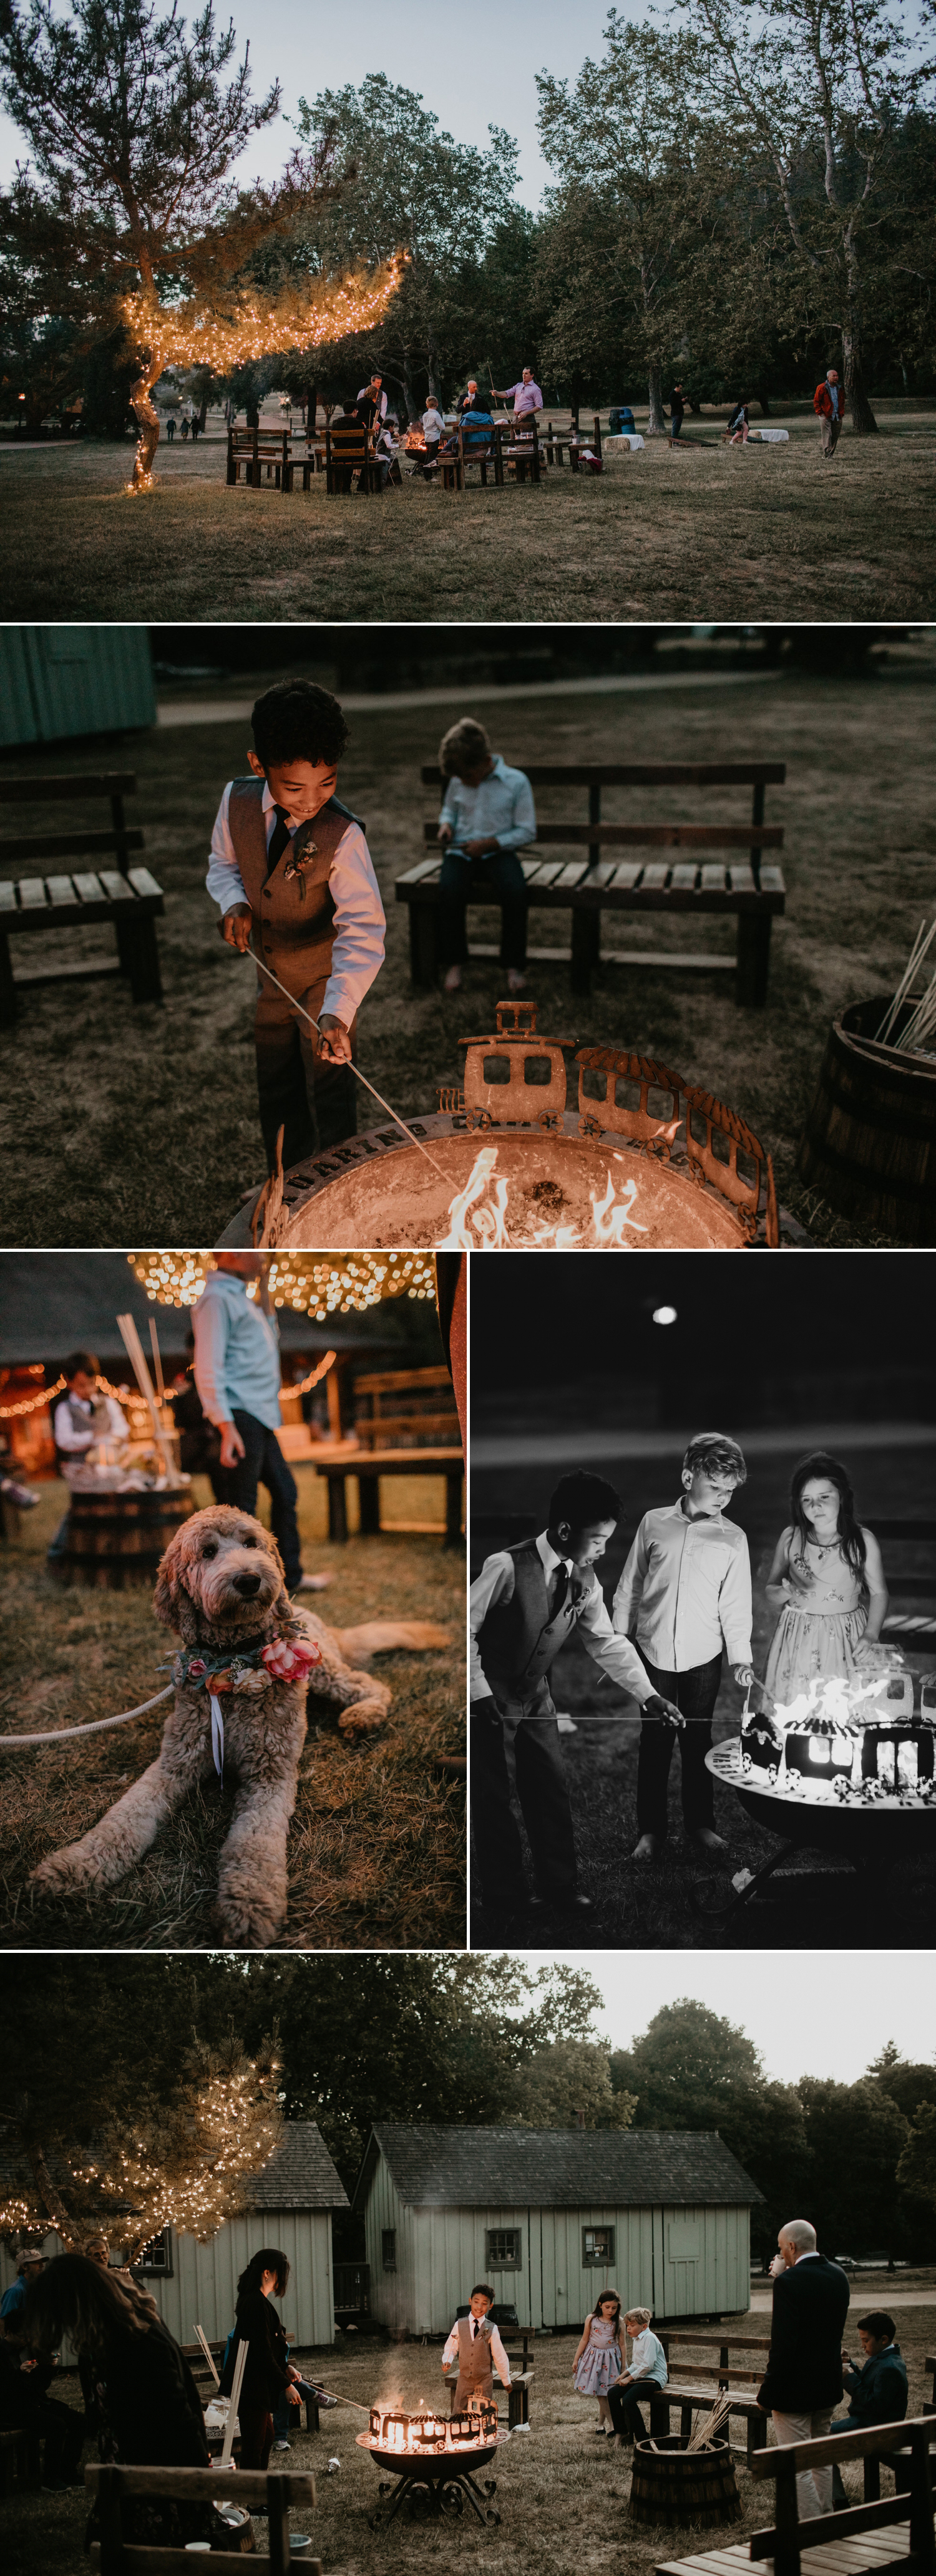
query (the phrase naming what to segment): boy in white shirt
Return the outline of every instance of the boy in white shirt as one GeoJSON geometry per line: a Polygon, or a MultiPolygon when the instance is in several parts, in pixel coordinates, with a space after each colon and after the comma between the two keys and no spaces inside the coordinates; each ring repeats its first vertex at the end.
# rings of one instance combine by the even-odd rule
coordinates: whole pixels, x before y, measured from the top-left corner
{"type": "Polygon", "coordinates": [[[363,828],[335,794],[337,766],[349,738],[341,708],[332,694],[303,679],[276,682],[253,706],[254,749],[247,754],[252,777],[233,779],[224,789],[213,833],[207,888],[221,908],[224,941],[242,955],[250,950],[258,961],[255,1030],[260,1116],[270,1171],[275,1167],[277,1133],[282,1124],[284,1169],[356,1133],[356,1082],[353,1072],[358,1008],[384,960],[385,916],[363,828]]]}
{"type": "Polygon", "coordinates": [[[642,2397],[652,2398],[655,2391],[665,2386],[668,2378],[668,2368],[662,2344],[651,2330],[652,2310],[639,2308],[629,2312],[624,2321],[625,2332],[632,2337],[630,2364],[607,2394],[617,2447],[630,2446],[634,2440],[645,2438],[646,2429],[638,2401],[642,2397]]]}
{"type": "Polygon", "coordinates": [[[476,2285],[471,2294],[468,2316],[457,2318],[443,2349],[442,2368],[444,2376],[457,2358],[459,2372],[455,2396],[455,2412],[467,2409],[471,2395],[488,2402],[493,2398],[493,2363],[504,2388],[511,2386],[510,2366],[496,2325],[487,2325],[488,2312],[494,2302],[494,2291],[487,2285],[476,2285]]]}
{"type": "MultiPolygon", "coordinates": [[[[691,1440],[684,1456],[679,1501],[644,1514],[613,1600],[613,1623],[616,1633],[632,1637],[655,1690],[676,1704],[687,1723],[680,1735],[683,1817],[689,1841],[700,1850],[722,1850],[725,1845],[714,1829],[713,1781],[705,1766],[725,1649],[739,1685],[751,1682],[751,1582],[747,1540],[742,1530],[722,1516],[735,1488],[746,1482],[746,1465],[738,1444],[721,1434],[701,1434],[691,1440]]],[[[674,1739],[667,1729],[642,1727],[637,1788],[639,1838],[633,1858],[653,1859],[667,1835],[667,1786],[674,1739]]]]}

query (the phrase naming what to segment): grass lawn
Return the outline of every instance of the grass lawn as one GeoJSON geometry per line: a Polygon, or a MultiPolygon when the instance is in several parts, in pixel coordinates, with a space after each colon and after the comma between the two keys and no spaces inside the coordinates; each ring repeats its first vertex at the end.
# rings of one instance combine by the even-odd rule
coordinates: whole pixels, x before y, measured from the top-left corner
{"type": "MultiPolygon", "coordinates": [[[[742,2447],[734,2452],[742,2516],[730,2527],[632,2525],[628,2508],[631,2456],[593,2438],[596,2407],[573,2392],[571,2381],[577,2332],[537,2339],[528,2431],[498,2446],[495,2506],[503,2519],[482,2531],[473,2515],[426,2526],[401,2511],[387,2532],[370,2530],[384,2476],[353,2440],[364,2419],[343,2406],[323,2417],[319,2437],[298,2433],[282,2466],[315,2473],[318,2497],[314,2513],[292,2511],[291,2527],[308,2531],[328,2576],[381,2576],[387,2568],[406,2576],[444,2567],[448,2576],[472,2576],[481,2567],[491,2576],[602,2576],[612,2562],[632,2576],[650,2576],[661,2561],[740,2542],[773,2520],[773,2485],[748,2476],[742,2447]],[[329,2454],[341,2467],[328,2474],[329,2454]]],[[[407,2411],[439,2399],[441,2340],[392,2347],[344,2338],[334,2354],[317,2354],[314,2367],[336,2395],[365,2403],[399,2391],[407,2411]]],[[[5,2564],[9,2576],[31,2576],[40,2565],[61,2576],[82,2576],[85,2503],[80,2494],[17,2494],[5,2510],[5,2564]]],[[[898,2284],[885,2274],[862,2276],[852,2284],[852,2316],[882,2303],[893,2315],[910,2379],[909,2413],[918,2415],[930,2390],[923,2366],[934,2333],[934,2306],[900,2306],[898,2284]]],[[[767,2333],[769,2318],[759,2311],[731,2322],[734,2333],[767,2333]]],[[[861,2463],[843,2469],[850,2502],[862,2501],[861,2463]]],[[[60,2393],[77,2401],[77,2380],[63,2380],[60,2393]]],[[[734,2418],[732,2440],[743,2445],[744,2423],[734,2418]]],[[[891,2493],[890,2474],[885,2469],[881,2493],[891,2493]]],[[[691,2357],[679,2356],[680,2370],[692,2368],[691,2357]]]]}
{"type": "MultiPolygon", "coordinates": [[[[464,1560],[433,1535],[354,1536],[344,1548],[328,1544],[326,1480],[299,1473],[300,1519],[306,1571],[332,1571],[332,1586],[313,1606],[336,1628],[383,1616],[432,1618],[450,1629],[451,1649],[417,1656],[399,1652],[381,1656],[378,1667],[394,1693],[386,1727],[354,1744],[337,1732],[337,1712],[316,1701],[303,1756],[288,1849],[290,1899],[283,1946],[292,1949],[439,1947],[464,1942],[464,1801],[462,1785],[438,1775],[438,1756],[463,1752],[464,1560]]],[[[41,1856],[85,1832],[156,1755],[166,1711],[160,1709],[119,1732],[4,1758],[0,1778],[0,1941],[4,1946],[82,1949],[203,1948],[216,1938],[212,1917],[218,1853],[229,1826],[233,1791],[191,1799],[127,1878],[86,1903],[33,1903],[25,1882],[41,1856]]],[[[69,1499],[63,1484],[41,1486],[41,1501],[7,1551],[4,1590],[6,1657],[0,1731],[25,1733],[105,1716],[143,1701],[162,1686],[172,1640],[154,1621],[149,1593],[61,1590],[46,1569],[45,1550],[69,1499]]],[[[427,1516],[427,1483],[399,1479],[392,1503],[399,1520],[427,1516]]],[[[197,1508],[212,1501],[207,1480],[193,1480],[197,1508]]]]}
{"type": "MultiPolygon", "coordinates": [[[[681,1809],[679,1752],[670,1763],[667,1845],[653,1862],[630,1863],[638,1837],[636,1792],[640,1721],[630,1705],[601,1676],[582,1646],[573,1641],[558,1656],[550,1683],[554,1704],[576,1727],[561,1738],[582,1888],[596,1907],[578,1931],[567,1916],[551,1916],[536,1937],[544,1948],[586,1946],[612,1949],[865,1950],[869,1937],[867,1882],[844,1860],[824,1863],[812,1849],[793,1853],[725,1929],[692,1904],[728,1904],[737,1873],[757,1870],[779,1847],[779,1837],[748,1818],[732,1788],[715,1784],[715,1827],[728,1846],[715,1864],[686,1845],[681,1809]]],[[[790,1450],[748,1450],[748,1481],[733,1499],[729,1516],[747,1532],[753,1581],[753,1665],[762,1674],[776,1618],[764,1591],[776,1541],[788,1518],[789,1469],[810,1443],[801,1425],[790,1427],[790,1450]]],[[[900,1441],[863,1449],[860,1424],[839,1424],[832,1446],[848,1459],[863,1518],[871,1529],[895,1515],[936,1512],[936,1448],[916,1448],[909,1459],[900,1441]]],[[[472,1511],[485,1519],[484,1543],[471,1548],[472,1575],[485,1555],[519,1534],[509,1515],[530,1512],[540,1527],[554,1470],[475,1468],[472,1474],[472,1511]],[[502,1532],[493,1523],[499,1512],[507,1516],[502,1532]]],[[[628,1499],[627,1512],[598,1571],[609,1608],[640,1514],[672,1494],[683,1438],[674,1433],[672,1461],[602,1455],[599,1468],[628,1499]]],[[[883,1945],[931,1947],[936,1863],[936,1818],[932,1819],[930,1853],[902,1860],[882,1884],[900,1899],[892,1907],[875,1903],[873,1937],[883,1945]]],[[[885,1576],[919,1577],[919,1593],[901,1592],[894,1606],[911,1613],[931,1609],[931,1548],[926,1541],[884,1542],[885,1576]]],[[[520,1909],[504,1926],[485,1929],[475,1880],[472,1919],[473,1944],[530,1946],[530,1916],[520,1909]]],[[[744,1698],[725,1662],[713,1729],[716,1743],[738,1735],[744,1698]]],[[[910,1664],[932,1671],[933,1639],[920,1646],[906,1639],[910,1664]]],[[[494,1424],[493,1400],[473,1425],[474,1437],[494,1424]]],[[[581,1455],[590,1464],[587,1414],[583,1414],[581,1455]]],[[[730,1405],[731,1355],[725,1352],[725,1403],[730,1405]]],[[[500,1409],[497,1428],[509,1430],[510,1408],[500,1409]]]]}
{"type": "Polygon", "coordinates": [[[61,620],[413,620],[888,620],[932,616],[936,600],[932,492],[935,407],[882,401],[879,436],[856,440],[846,430],[834,460],[823,460],[810,407],[779,409],[774,425],[790,427],[789,445],[725,448],[714,416],[688,426],[697,444],[670,449],[665,438],[650,440],[640,454],[608,457],[601,478],[551,467],[540,486],[444,493],[409,477],[381,497],[327,496],[323,475],[307,495],[225,488],[225,446],[218,440],[158,449],[158,490],[131,501],[124,490],[132,465],[133,443],[2,449],[0,473],[6,498],[5,613],[11,618],[61,620]]]}
{"type": "MultiPolygon", "coordinates": [[[[855,999],[892,989],[935,891],[936,857],[929,751],[936,700],[936,638],[923,634],[850,679],[785,666],[754,681],[641,690],[620,696],[554,691],[479,709],[507,761],[786,759],[787,786],[768,790],[766,819],[785,823],[786,916],[774,925],[768,1003],[760,1012],[735,1007],[731,978],[602,964],[591,997],[570,1003],[567,967],[537,962],[529,975],[544,1034],[574,1028],[582,1042],[630,1044],[715,1093],[747,1119],[773,1154],[782,1199],[816,1243],[873,1242],[801,1189],[793,1168],[833,1013],[855,999]]],[[[146,859],[167,894],[159,929],[166,1006],[134,1007],[116,982],[40,986],[0,1042],[0,1136],[5,1178],[1,1241],[22,1246],[212,1244],[262,1171],[252,1035],[254,969],[223,946],[203,883],[211,828],[223,782],[245,768],[250,735],[242,716],[7,756],[25,776],[127,765],[140,779],[128,816],[146,827],[146,859]]],[[[474,960],[457,998],[411,988],[406,908],[393,900],[394,879],[422,853],[422,824],[435,808],[418,775],[460,709],[454,704],[355,713],[339,791],[365,822],[388,917],[387,962],[361,1012],[361,1069],[403,1115],[435,1108],[436,1085],[461,1079],[460,1038],[490,1027],[503,976],[495,960],[474,960]]],[[[606,793],[607,820],[747,818],[747,793],[654,790],[606,793]]],[[[110,953],[108,931],[20,938],[16,969],[110,953]]],[[[682,918],[604,916],[607,947],[683,946],[682,918]]],[[[582,819],[583,794],[553,789],[538,798],[544,820],[582,819]]],[[[531,911],[530,945],[563,945],[566,918],[531,911]]],[[[9,807],[9,832],[42,829],[42,809],[9,807]]],[[[259,638],[257,671],[237,675],[240,700],[267,684],[259,638]]],[[[705,940],[731,954],[734,922],[708,921],[705,940]]],[[[478,912],[471,935],[491,939],[494,915],[478,912]]],[[[679,680],[678,652],[656,657],[679,680]]],[[[373,1124],[365,1097],[359,1123],[373,1124]]]]}

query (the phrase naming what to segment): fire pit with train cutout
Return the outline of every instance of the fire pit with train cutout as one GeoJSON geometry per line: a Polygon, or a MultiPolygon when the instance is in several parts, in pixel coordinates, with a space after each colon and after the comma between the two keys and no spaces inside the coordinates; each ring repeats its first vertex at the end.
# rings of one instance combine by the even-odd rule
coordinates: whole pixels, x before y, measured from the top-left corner
{"type": "Polygon", "coordinates": [[[263,1248],[317,1249],[598,1250],[660,1249],[731,1250],[803,1240],[801,1230],[777,1208],[770,1157],[745,1121],[710,1093],[629,1047],[579,1046],[576,1038],[539,1035],[536,1003],[498,1003],[493,1034],[467,1040],[463,1087],[439,1087],[439,1111],[410,1120],[408,1133],[391,1126],[373,1130],[272,1177],[253,1204],[224,1232],[223,1247],[252,1240],[263,1248]],[[565,1053],[576,1049],[578,1110],[568,1110],[565,1053]]]}
{"type": "Polygon", "coordinates": [[[371,2529],[385,2528],[400,2509],[434,2518],[462,2516],[466,2500],[481,2525],[501,2522],[492,2502],[497,2481],[487,2478],[479,2490],[473,2476],[495,2460],[497,2445],[511,2436],[498,2430],[497,2404],[481,2400],[466,2411],[447,2416],[425,2406],[410,2415],[395,2403],[371,2407],[368,2429],[356,2435],[357,2446],[370,2452],[376,2468],[391,2471],[395,2483],[381,2485],[377,2513],[371,2520],[371,2529]]]}
{"type": "Polygon", "coordinates": [[[849,1676],[816,1678],[789,1705],[780,1704],[756,1681],[747,1694],[740,1735],[713,1747],[704,1758],[713,1778],[735,1791],[744,1814],[782,1841],[758,1870],[738,1873],[729,1899],[711,1901],[702,1888],[693,1892],[694,1907],[711,1920],[730,1921],[794,1848],[812,1848],[879,1875],[903,1860],[936,1852],[936,1674],[910,1669],[898,1648],[878,1647],[871,1670],[858,1668],[849,1676]]]}

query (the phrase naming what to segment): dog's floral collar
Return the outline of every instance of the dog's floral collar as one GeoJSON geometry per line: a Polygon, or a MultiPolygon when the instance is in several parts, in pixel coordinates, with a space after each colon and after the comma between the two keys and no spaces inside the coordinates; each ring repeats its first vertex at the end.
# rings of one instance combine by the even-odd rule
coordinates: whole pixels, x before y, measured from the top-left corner
{"type": "Polygon", "coordinates": [[[321,1649],[314,1640],[295,1642],[282,1638],[245,1653],[238,1651],[214,1662],[185,1648],[181,1656],[182,1680],[197,1689],[206,1688],[212,1697],[231,1691],[262,1692],[276,1682],[300,1680],[322,1660],[321,1649]]]}
{"type": "Polygon", "coordinates": [[[321,1648],[314,1640],[298,1641],[279,1639],[245,1653],[237,1651],[223,1660],[212,1661],[185,1648],[180,1656],[181,1680],[197,1690],[204,1688],[210,1699],[213,1760],[219,1777],[223,1776],[224,1726],[220,1695],[230,1692],[262,1693],[278,1682],[299,1682],[323,1660],[321,1648]]]}

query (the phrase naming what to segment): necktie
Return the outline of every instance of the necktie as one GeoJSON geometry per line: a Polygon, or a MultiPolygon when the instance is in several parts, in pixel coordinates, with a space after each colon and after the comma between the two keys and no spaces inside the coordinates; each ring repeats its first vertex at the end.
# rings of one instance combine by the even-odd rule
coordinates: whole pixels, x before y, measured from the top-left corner
{"type": "Polygon", "coordinates": [[[287,817],[287,809],[277,804],[275,810],[277,819],[267,852],[267,876],[272,873],[290,842],[291,837],[287,817]]]}
{"type": "Polygon", "coordinates": [[[563,1561],[556,1571],[553,1580],[550,1614],[552,1621],[556,1618],[564,1606],[569,1586],[569,1577],[567,1567],[563,1561]]]}

